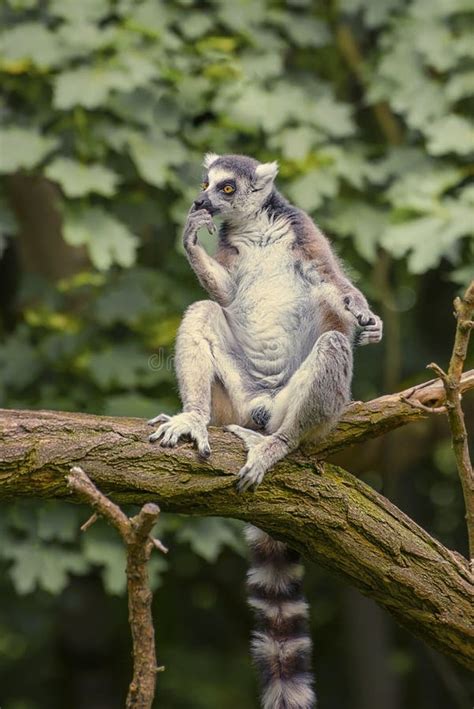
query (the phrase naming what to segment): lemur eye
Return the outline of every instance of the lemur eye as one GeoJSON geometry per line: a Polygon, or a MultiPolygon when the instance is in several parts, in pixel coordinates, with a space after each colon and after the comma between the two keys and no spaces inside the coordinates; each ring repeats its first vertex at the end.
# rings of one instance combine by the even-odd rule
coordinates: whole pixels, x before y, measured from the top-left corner
{"type": "Polygon", "coordinates": [[[225,185],[223,188],[223,192],[227,194],[232,194],[235,190],[235,188],[233,186],[229,185],[225,185]]]}
{"type": "Polygon", "coordinates": [[[203,191],[207,190],[208,186],[209,188],[209,183],[207,182],[202,182],[201,184],[201,188],[203,191]]]}

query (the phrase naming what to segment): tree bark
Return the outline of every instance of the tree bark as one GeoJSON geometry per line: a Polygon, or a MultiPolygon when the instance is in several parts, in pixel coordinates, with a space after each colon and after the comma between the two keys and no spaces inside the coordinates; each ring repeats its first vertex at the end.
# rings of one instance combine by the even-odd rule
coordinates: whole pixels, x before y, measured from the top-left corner
{"type": "MultiPolygon", "coordinates": [[[[139,503],[156,500],[162,510],[189,514],[225,516],[250,521],[341,576],[391,613],[400,623],[429,644],[465,666],[474,667],[474,626],[473,581],[465,559],[446,548],[382,496],[343,469],[323,462],[317,462],[298,452],[279,463],[266,477],[256,494],[237,494],[234,475],[244,462],[244,452],[237,438],[216,428],[211,430],[212,455],[208,461],[201,460],[188,443],[173,449],[163,449],[146,441],[149,430],[143,421],[135,419],[102,417],[76,413],[11,411],[0,410],[0,498],[27,496],[68,499],[65,477],[72,465],[81,465],[94,482],[115,501],[139,503]]],[[[392,428],[427,414],[406,404],[395,394],[382,427],[383,416],[376,403],[357,404],[349,409],[342,424],[319,449],[327,451],[341,446],[341,438],[352,439],[347,431],[348,417],[353,417],[355,429],[360,434],[365,425],[365,436],[387,430],[387,416],[392,428]],[[379,425],[369,423],[377,411],[379,425]]]]}

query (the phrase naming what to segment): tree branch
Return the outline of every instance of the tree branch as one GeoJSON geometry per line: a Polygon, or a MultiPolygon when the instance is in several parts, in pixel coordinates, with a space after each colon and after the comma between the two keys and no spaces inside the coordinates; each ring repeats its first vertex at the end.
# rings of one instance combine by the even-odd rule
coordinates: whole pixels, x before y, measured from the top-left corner
{"type": "MultiPolygon", "coordinates": [[[[234,436],[217,429],[211,430],[212,457],[204,462],[188,443],[166,450],[147,442],[148,428],[144,422],[134,419],[102,417],[75,413],[12,411],[0,411],[0,496],[68,497],[64,477],[72,463],[79,464],[114,501],[141,503],[155,499],[163,510],[188,514],[226,516],[250,521],[276,537],[282,538],[303,554],[335,572],[388,610],[400,623],[434,647],[466,666],[474,666],[474,621],[473,586],[466,560],[443,546],[382,496],[347,472],[330,464],[313,462],[300,451],[280,462],[266,477],[256,494],[237,495],[234,475],[244,462],[244,450],[234,436]]],[[[427,416],[426,412],[414,409],[396,394],[369,402],[351,405],[337,430],[317,450],[321,456],[348,444],[427,416]]],[[[425,402],[444,401],[442,383],[433,381],[406,393],[425,402]]],[[[473,387],[473,373],[466,373],[465,387],[473,387]]]]}
{"type": "Polygon", "coordinates": [[[474,313],[474,282],[473,280],[462,298],[457,298],[454,302],[457,324],[454,344],[447,374],[438,365],[433,363],[427,366],[438,374],[444,385],[446,396],[446,409],[452,435],[452,444],[464,498],[468,536],[470,564],[471,571],[474,575],[474,474],[470,458],[467,432],[461,402],[461,386],[462,372],[467,353],[470,335],[473,324],[472,317],[474,313]]]}
{"type": "Polygon", "coordinates": [[[157,667],[156,662],[154,630],[151,605],[152,601],[152,593],[149,586],[147,564],[156,541],[150,537],[151,530],[156,522],[160,511],[156,504],[146,502],[136,517],[129,519],[118,506],[109,500],[92,482],[82,468],[76,466],[71,468],[66,478],[68,488],[82,500],[92,505],[97,512],[80,528],[84,531],[96,521],[98,515],[102,516],[117,529],[126,546],[127,558],[127,579],[129,619],[132,634],[134,667],[126,704],[127,709],[151,709],[155,693],[157,667]]]}

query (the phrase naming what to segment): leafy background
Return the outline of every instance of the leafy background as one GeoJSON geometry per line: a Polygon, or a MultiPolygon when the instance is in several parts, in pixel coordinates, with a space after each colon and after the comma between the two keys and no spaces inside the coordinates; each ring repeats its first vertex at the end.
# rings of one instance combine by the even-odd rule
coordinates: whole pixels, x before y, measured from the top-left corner
{"type": "MultiPolygon", "coordinates": [[[[73,410],[144,417],[179,408],[172,366],[173,340],[184,308],[202,295],[180,250],[180,228],[200,181],[202,152],[240,152],[280,162],[279,186],[291,200],[308,211],[331,236],[350,272],[386,322],[384,345],[358,351],[353,396],[363,399],[422,380],[427,361],[447,362],[453,330],[451,299],[474,275],[473,96],[474,88],[473,0],[248,0],[193,2],[186,0],[3,0],[0,9],[0,326],[0,406],[73,410]]],[[[98,524],[80,538],[77,530],[88,514],[85,508],[32,501],[2,505],[0,551],[0,702],[3,709],[110,708],[122,705],[130,668],[122,550],[110,529],[98,524]]],[[[157,706],[178,709],[259,706],[247,648],[251,620],[243,599],[245,560],[238,521],[163,516],[158,532],[171,549],[169,559],[153,559],[159,661],[168,668],[159,678],[157,706]]],[[[385,613],[318,567],[308,571],[320,706],[362,709],[466,709],[472,705],[466,674],[397,628],[385,613]]],[[[388,496],[445,543],[465,553],[462,502],[444,421],[435,419],[346,453],[339,461],[388,496]]],[[[472,420],[472,399],[465,399],[472,420]]]]}

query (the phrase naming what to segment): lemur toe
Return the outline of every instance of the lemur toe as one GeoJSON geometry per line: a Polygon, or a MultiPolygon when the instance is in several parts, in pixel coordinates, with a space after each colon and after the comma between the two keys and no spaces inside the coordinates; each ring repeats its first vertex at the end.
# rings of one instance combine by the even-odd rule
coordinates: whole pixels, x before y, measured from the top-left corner
{"type": "Polygon", "coordinates": [[[257,466],[251,464],[247,464],[239,471],[238,475],[237,488],[240,493],[248,491],[255,491],[263,479],[264,475],[264,471],[258,470],[257,466]]]}
{"type": "Polygon", "coordinates": [[[158,423],[161,423],[166,422],[170,420],[171,416],[162,413],[153,418],[149,419],[147,422],[148,425],[154,425],[158,423]]]}
{"type": "Polygon", "coordinates": [[[243,441],[245,446],[248,451],[254,446],[258,444],[264,437],[261,433],[242,427],[238,425],[231,424],[224,427],[224,430],[230,432],[238,437],[243,441]]]}

